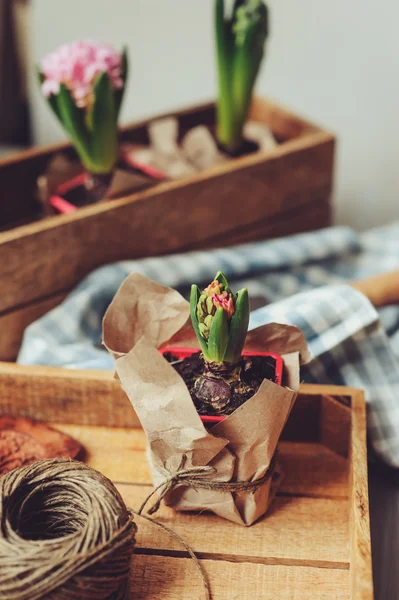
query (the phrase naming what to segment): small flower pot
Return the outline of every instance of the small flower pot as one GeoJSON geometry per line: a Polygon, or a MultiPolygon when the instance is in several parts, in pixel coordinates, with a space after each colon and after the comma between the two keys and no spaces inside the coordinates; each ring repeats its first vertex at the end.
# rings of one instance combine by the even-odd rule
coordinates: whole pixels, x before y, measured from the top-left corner
{"type": "MultiPolygon", "coordinates": [[[[268,357],[274,361],[274,375],[272,380],[278,385],[282,385],[283,367],[283,360],[281,356],[275,353],[255,351],[243,351],[242,356],[245,357],[268,357]]],[[[166,346],[160,350],[163,355],[169,354],[173,359],[179,361],[194,355],[201,350],[197,348],[173,347],[166,346]]],[[[214,424],[225,420],[226,415],[200,415],[201,421],[206,424],[214,424]]]]}
{"type": "MultiPolygon", "coordinates": [[[[59,214],[69,214],[74,212],[79,208],[93,203],[103,199],[112,178],[98,178],[96,181],[88,172],[83,172],[78,175],[64,182],[58,186],[54,194],[50,195],[49,202],[50,206],[59,214]]],[[[119,168],[138,175],[136,191],[150,186],[155,183],[166,179],[165,175],[155,168],[151,166],[142,164],[142,163],[133,159],[128,152],[122,152],[119,168]]]]}

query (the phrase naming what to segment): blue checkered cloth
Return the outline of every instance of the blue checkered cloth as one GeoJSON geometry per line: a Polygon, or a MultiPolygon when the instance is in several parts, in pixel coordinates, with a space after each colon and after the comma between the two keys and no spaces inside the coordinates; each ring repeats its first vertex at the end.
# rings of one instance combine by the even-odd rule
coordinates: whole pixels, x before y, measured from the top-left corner
{"type": "Polygon", "coordinates": [[[399,306],[384,307],[378,312],[363,295],[344,283],[349,280],[360,279],[399,267],[399,223],[360,234],[346,227],[336,227],[279,239],[215,250],[120,262],[97,269],[82,281],[62,304],[27,328],[18,361],[23,364],[41,364],[77,368],[113,369],[113,359],[101,347],[101,322],[106,309],[123,280],[131,272],[139,272],[164,285],[176,288],[187,296],[190,283],[208,284],[218,269],[223,270],[234,288],[245,286],[262,307],[251,313],[250,329],[271,321],[297,325],[304,332],[314,359],[303,370],[303,379],[308,382],[347,385],[364,389],[368,406],[368,431],[374,452],[390,466],[399,470],[399,306]]]}

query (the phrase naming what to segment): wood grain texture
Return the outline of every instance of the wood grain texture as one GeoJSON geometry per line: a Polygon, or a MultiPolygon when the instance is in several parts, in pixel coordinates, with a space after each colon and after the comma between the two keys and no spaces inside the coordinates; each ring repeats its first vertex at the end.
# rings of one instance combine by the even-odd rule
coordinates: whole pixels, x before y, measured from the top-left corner
{"type": "MultiPolygon", "coordinates": [[[[305,385],[302,389],[280,447],[280,460],[286,475],[274,504],[268,514],[252,527],[243,528],[208,514],[182,514],[162,506],[157,518],[182,536],[197,552],[210,581],[213,600],[225,598],[285,600],[372,600],[372,591],[367,502],[365,439],[365,406],[362,394],[350,388],[305,385]],[[341,427],[347,431],[337,443],[331,442],[342,414],[341,427]],[[350,454],[343,446],[345,438],[351,446],[350,454]],[[351,466],[353,491],[347,475],[351,466]],[[348,409],[352,417],[350,423],[347,418],[348,409]]],[[[85,448],[85,461],[115,481],[128,505],[136,509],[152,489],[145,453],[146,441],[144,432],[128,413],[135,414],[110,373],[68,371],[42,367],[24,367],[2,363],[0,367],[0,412],[25,410],[46,415],[54,422],[54,414],[72,418],[76,424],[55,423],[57,428],[75,437],[85,448]],[[87,415],[102,426],[87,425],[87,415]],[[124,427],[109,427],[109,419],[124,427]],[[124,425],[131,418],[130,428],[124,425]],[[91,406],[84,395],[90,396],[91,406]]],[[[153,600],[201,598],[203,588],[194,565],[173,537],[162,532],[153,524],[137,519],[139,524],[138,545],[132,567],[132,597],[153,600]]]]}
{"type": "MultiPolygon", "coordinates": [[[[61,422],[80,425],[88,425],[114,427],[139,427],[139,421],[131,405],[112,372],[95,370],[80,370],[43,366],[25,366],[13,363],[0,362],[0,411],[16,416],[20,415],[55,422],[61,422]]],[[[337,398],[343,398],[346,393],[350,396],[353,392],[353,388],[344,388],[339,386],[311,385],[301,385],[300,392],[283,434],[283,439],[294,441],[319,441],[320,437],[321,409],[322,397],[330,394],[337,398]]]]}
{"type": "MultiPolygon", "coordinates": [[[[204,560],[202,565],[208,577],[212,592],[212,600],[349,600],[348,589],[349,572],[345,570],[336,570],[299,567],[274,566],[211,560],[204,560]]],[[[133,557],[131,583],[132,589],[131,594],[132,600],[200,600],[204,598],[203,588],[193,562],[187,558],[173,558],[161,556],[145,556],[138,554],[133,557]]]]}
{"type": "Polygon", "coordinates": [[[0,360],[7,361],[12,361],[16,360],[21,344],[25,328],[31,323],[45,314],[62,302],[67,293],[58,293],[45,299],[33,302],[27,305],[5,313],[0,316],[0,360]]]}
{"type": "Polygon", "coordinates": [[[111,372],[90,370],[78,370],[37,366],[23,366],[12,363],[0,363],[0,409],[4,414],[18,415],[47,421],[98,425],[132,427],[139,427],[139,421],[129,401],[111,372]]]}
{"type": "MultiPolygon", "coordinates": [[[[324,202],[312,191],[315,199],[310,202],[305,212],[302,208],[286,210],[283,214],[272,217],[261,218],[254,224],[244,227],[238,226],[225,233],[221,242],[220,234],[208,237],[206,241],[206,248],[215,248],[224,245],[231,245],[260,240],[270,237],[277,237],[307,231],[329,226],[331,219],[331,207],[329,203],[324,202]]],[[[0,360],[7,361],[16,360],[25,328],[32,322],[59,304],[66,296],[67,292],[57,293],[43,300],[35,300],[22,307],[9,309],[0,314],[0,331],[5,332],[0,338],[0,360]]],[[[179,251],[195,250],[204,248],[204,240],[196,241],[191,239],[187,246],[179,248],[179,251]]],[[[322,189],[319,196],[323,195],[322,189]]]]}
{"type": "MultiPolygon", "coordinates": [[[[178,513],[171,509],[163,506],[157,514],[155,518],[181,536],[196,552],[202,558],[213,558],[218,557],[236,562],[255,562],[265,564],[283,564],[299,566],[316,566],[320,568],[349,568],[348,515],[346,500],[278,496],[266,516],[251,527],[243,528],[210,514],[178,513]],[[334,535],[329,535],[327,545],[326,536],[327,531],[333,531],[334,535]]],[[[137,547],[158,550],[182,552],[181,544],[162,529],[155,528],[151,522],[141,521],[137,541],[137,547]]],[[[137,509],[149,494],[151,487],[131,485],[118,485],[119,490],[128,506],[137,509]]]]}
{"type": "MultiPolygon", "coordinates": [[[[145,458],[146,438],[142,429],[113,428],[60,424],[56,422],[55,426],[65,433],[81,441],[86,451],[85,460],[89,465],[100,470],[107,476],[120,483],[130,483],[151,484],[151,478],[145,458]]],[[[312,497],[344,499],[348,498],[348,461],[318,443],[310,443],[282,441],[280,445],[279,460],[283,468],[285,476],[282,483],[281,492],[287,495],[301,495],[312,497]]]]}
{"type": "Polygon", "coordinates": [[[352,396],[352,420],[351,443],[351,517],[350,528],[351,550],[351,596],[357,600],[372,600],[374,596],[373,589],[369,509],[366,434],[366,409],[363,392],[359,391],[352,396]]]}

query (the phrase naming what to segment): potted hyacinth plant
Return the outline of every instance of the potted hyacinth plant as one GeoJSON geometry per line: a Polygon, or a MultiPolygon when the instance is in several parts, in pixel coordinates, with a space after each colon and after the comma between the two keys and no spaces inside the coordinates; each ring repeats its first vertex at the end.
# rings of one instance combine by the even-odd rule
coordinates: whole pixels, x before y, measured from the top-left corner
{"type": "Polygon", "coordinates": [[[251,352],[243,350],[247,334],[250,313],[248,292],[245,288],[233,294],[224,274],[220,270],[213,281],[202,291],[194,284],[191,289],[190,304],[191,321],[199,344],[200,349],[168,347],[161,349],[164,355],[184,380],[203,422],[220,422],[256,393],[265,378],[281,386],[283,364],[282,357],[277,354],[268,352],[251,352]]]}
{"type": "Polygon", "coordinates": [[[84,172],[58,186],[56,193],[50,196],[50,204],[60,212],[71,212],[74,207],[92,203],[104,198],[108,190],[117,168],[136,169],[122,152],[118,140],[118,120],[125,90],[128,72],[128,60],[126,48],[121,53],[109,45],[86,41],[78,41],[61,46],[42,60],[38,72],[42,92],[53,112],[69,136],[80,160],[84,172]]]}
{"type": "Polygon", "coordinates": [[[269,126],[256,120],[248,121],[253,95],[254,88],[264,55],[265,44],[268,36],[268,10],[263,0],[235,0],[231,12],[227,11],[224,0],[215,0],[215,14],[214,27],[216,46],[218,93],[216,105],[216,115],[210,120],[205,113],[203,123],[190,124],[188,129],[179,121],[178,116],[161,118],[148,124],[148,133],[150,147],[144,149],[138,145],[136,150],[132,149],[132,156],[137,160],[148,161],[171,179],[186,177],[191,174],[259,150],[270,150],[277,146],[277,142],[269,126]]]}
{"type": "Polygon", "coordinates": [[[218,81],[217,116],[217,124],[216,133],[220,148],[230,156],[238,156],[258,149],[257,144],[245,139],[243,133],[244,126],[247,121],[254,87],[264,55],[264,50],[269,31],[268,16],[268,10],[263,0],[235,0],[233,8],[230,16],[226,16],[225,0],[215,0],[215,29],[218,81]]]}

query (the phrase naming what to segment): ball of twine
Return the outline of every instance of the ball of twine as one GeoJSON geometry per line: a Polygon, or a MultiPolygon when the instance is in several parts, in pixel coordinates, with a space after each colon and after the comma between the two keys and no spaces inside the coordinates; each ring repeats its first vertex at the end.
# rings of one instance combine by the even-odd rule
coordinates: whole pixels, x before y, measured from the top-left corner
{"type": "Polygon", "coordinates": [[[136,528],[132,516],[112,482],[98,472],[79,462],[63,459],[49,459],[9,472],[0,479],[0,598],[8,600],[35,600],[41,598],[48,600],[103,600],[107,599],[124,600],[128,597],[129,569],[134,546],[136,528]]]}

